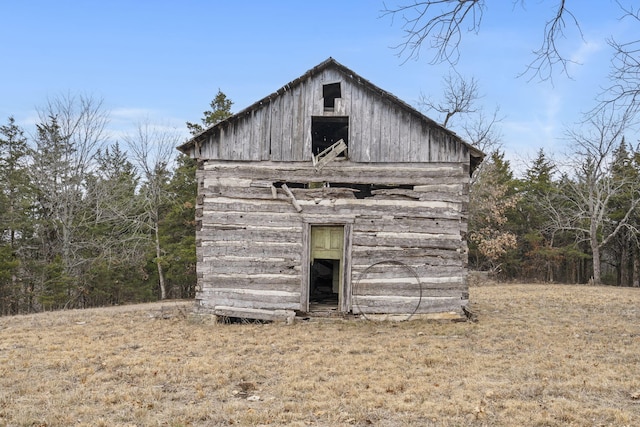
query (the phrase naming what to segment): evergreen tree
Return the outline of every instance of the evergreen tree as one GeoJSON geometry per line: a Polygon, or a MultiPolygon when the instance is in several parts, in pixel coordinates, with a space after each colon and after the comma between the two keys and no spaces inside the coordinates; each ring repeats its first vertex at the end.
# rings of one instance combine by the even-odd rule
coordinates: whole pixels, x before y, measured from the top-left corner
{"type": "Polygon", "coordinates": [[[207,128],[214,125],[230,116],[231,116],[231,109],[233,102],[219,89],[216,95],[210,104],[211,110],[204,111],[201,121],[202,124],[187,122],[186,125],[192,135],[195,135],[203,131],[207,128]]]}
{"type": "Polygon", "coordinates": [[[37,131],[33,164],[31,168],[31,177],[37,201],[35,226],[37,231],[38,245],[34,268],[36,282],[33,287],[40,300],[49,309],[62,308],[67,301],[67,297],[74,286],[71,282],[70,270],[73,264],[69,258],[63,259],[62,254],[71,255],[71,233],[72,211],[75,207],[72,203],[74,182],[78,179],[72,175],[71,158],[74,149],[63,136],[56,116],[50,116],[47,121],[37,124],[37,131]],[[64,280],[58,280],[57,276],[64,276],[64,280]],[[68,294],[61,288],[66,287],[68,294]]]}
{"type": "Polygon", "coordinates": [[[93,220],[91,231],[94,252],[92,265],[89,274],[92,280],[88,290],[90,305],[118,304],[124,302],[137,302],[152,300],[153,290],[148,283],[142,280],[141,267],[145,262],[145,255],[148,239],[139,226],[137,219],[141,214],[138,198],[136,192],[139,181],[134,165],[127,159],[127,153],[120,149],[118,142],[97,153],[96,160],[96,169],[87,184],[88,205],[92,206],[91,213],[93,220]]]}
{"type": "Polygon", "coordinates": [[[23,131],[15,122],[14,117],[9,117],[6,125],[0,126],[0,314],[14,314],[20,311],[22,307],[22,290],[18,275],[25,252],[25,243],[32,233],[30,223],[31,189],[27,170],[30,151],[23,131]]]}
{"type": "Polygon", "coordinates": [[[522,274],[524,278],[548,281],[555,281],[554,268],[559,260],[560,254],[557,248],[554,248],[554,239],[555,235],[546,229],[550,218],[544,208],[545,204],[541,202],[551,197],[557,190],[553,181],[553,175],[555,171],[555,166],[541,148],[536,158],[530,167],[526,170],[524,178],[519,184],[521,190],[522,198],[517,206],[520,214],[519,227],[519,257],[522,261],[522,274]]]}
{"type": "MultiPolygon", "coordinates": [[[[611,233],[625,217],[629,211],[634,200],[638,196],[634,193],[639,191],[640,174],[636,164],[633,163],[637,153],[631,153],[623,137],[621,143],[613,153],[612,186],[620,189],[617,193],[613,195],[609,201],[609,220],[603,224],[605,235],[611,233]]],[[[625,227],[620,230],[611,241],[609,247],[611,262],[615,267],[616,273],[614,284],[628,286],[637,282],[637,269],[633,267],[638,265],[638,225],[639,213],[637,209],[632,211],[625,227]]]]}
{"type": "MultiPolygon", "coordinates": [[[[196,172],[197,168],[197,161],[181,154],[177,159],[177,166],[168,185],[168,190],[171,195],[171,202],[160,224],[161,243],[165,253],[162,258],[168,284],[172,296],[183,298],[191,298],[195,296],[196,276],[196,265],[195,234],[196,228],[195,213],[197,190],[196,172]]],[[[233,102],[219,89],[216,95],[210,104],[211,110],[205,111],[201,120],[202,125],[188,122],[185,124],[193,136],[206,128],[216,124],[232,115],[231,110],[233,102]]]]}
{"type": "Polygon", "coordinates": [[[195,207],[197,188],[195,177],[197,166],[196,161],[182,154],[177,160],[177,167],[169,184],[169,190],[173,195],[172,203],[161,225],[161,234],[164,247],[167,253],[165,257],[167,278],[173,296],[179,298],[191,298],[195,297],[196,273],[195,225],[195,207]]]}

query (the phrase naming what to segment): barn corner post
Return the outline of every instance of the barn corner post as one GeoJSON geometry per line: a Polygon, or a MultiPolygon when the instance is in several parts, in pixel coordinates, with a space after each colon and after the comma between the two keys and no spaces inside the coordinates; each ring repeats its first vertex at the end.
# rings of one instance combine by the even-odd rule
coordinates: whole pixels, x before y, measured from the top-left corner
{"type": "Polygon", "coordinates": [[[304,315],[416,316],[441,318],[461,316],[468,299],[467,254],[465,238],[470,168],[483,154],[407,104],[330,58],[270,95],[208,129],[178,148],[199,160],[197,222],[198,285],[197,298],[199,308],[210,313],[274,320],[296,313],[304,315]]]}

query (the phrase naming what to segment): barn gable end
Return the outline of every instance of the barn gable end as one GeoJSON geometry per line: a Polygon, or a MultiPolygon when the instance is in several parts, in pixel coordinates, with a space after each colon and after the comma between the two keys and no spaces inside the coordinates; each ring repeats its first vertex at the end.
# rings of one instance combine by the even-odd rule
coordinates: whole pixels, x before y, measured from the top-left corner
{"type": "Polygon", "coordinates": [[[202,310],[219,314],[238,313],[241,317],[276,316],[283,311],[306,313],[320,310],[338,313],[409,315],[443,313],[461,314],[468,299],[466,230],[469,176],[472,168],[482,159],[482,153],[392,95],[371,84],[331,58],[269,96],[191,139],[178,149],[200,160],[197,215],[198,305],[202,310]]]}

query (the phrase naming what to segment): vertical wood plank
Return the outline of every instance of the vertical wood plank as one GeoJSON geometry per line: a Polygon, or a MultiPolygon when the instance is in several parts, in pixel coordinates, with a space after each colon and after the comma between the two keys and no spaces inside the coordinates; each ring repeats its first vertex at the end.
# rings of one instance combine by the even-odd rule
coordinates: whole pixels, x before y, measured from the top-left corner
{"type": "Polygon", "coordinates": [[[399,155],[397,161],[400,162],[407,162],[411,161],[411,139],[410,135],[411,123],[411,119],[410,114],[403,110],[400,111],[398,127],[398,137],[400,146],[399,155]]]}
{"type": "Polygon", "coordinates": [[[303,92],[301,96],[304,98],[304,107],[302,121],[301,137],[302,141],[301,161],[310,161],[311,159],[312,148],[311,127],[311,118],[313,114],[313,104],[318,101],[314,97],[313,85],[311,81],[305,81],[303,85],[303,92]]]}
{"type": "Polygon", "coordinates": [[[281,96],[274,99],[271,104],[270,124],[271,156],[271,161],[282,161],[282,119],[281,121],[282,113],[282,98],[281,96]]]}
{"type": "Polygon", "coordinates": [[[402,116],[402,112],[394,106],[390,106],[389,111],[389,144],[388,161],[397,162],[401,161],[403,153],[406,149],[402,146],[407,143],[400,138],[400,123],[402,116]]]}
{"type": "Polygon", "coordinates": [[[291,140],[292,147],[291,152],[291,161],[303,161],[304,135],[304,122],[306,99],[304,95],[305,91],[303,89],[304,82],[292,89],[293,106],[292,107],[292,118],[291,131],[292,135],[291,140]]]}
{"type": "Polygon", "coordinates": [[[344,237],[343,250],[343,275],[342,279],[343,285],[343,293],[341,297],[342,305],[340,308],[342,312],[350,312],[352,309],[351,294],[352,296],[352,241],[353,225],[350,223],[346,223],[343,228],[344,237]]]}
{"type": "Polygon", "coordinates": [[[301,266],[301,287],[300,292],[301,296],[300,303],[301,310],[307,312],[309,309],[310,263],[310,233],[311,227],[309,223],[302,223],[302,243],[301,266]]]}
{"type": "Polygon", "coordinates": [[[293,118],[294,100],[291,88],[281,95],[282,103],[282,108],[279,117],[282,128],[281,134],[282,136],[281,161],[292,161],[293,131],[293,118]]]}
{"type": "Polygon", "coordinates": [[[371,162],[378,162],[383,161],[382,148],[382,138],[381,127],[383,107],[380,102],[371,102],[373,109],[368,129],[370,133],[371,155],[371,162]]]}
{"type": "Polygon", "coordinates": [[[344,85],[349,87],[350,109],[351,113],[349,117],[350,122],[348,156],[354,161],[364,161],[365,156],[363,152],[362,125],[363,116],[366,116],[366,106],[361,103],[361,91],[351,83],[351,80],[345,78],[344,85]]]}

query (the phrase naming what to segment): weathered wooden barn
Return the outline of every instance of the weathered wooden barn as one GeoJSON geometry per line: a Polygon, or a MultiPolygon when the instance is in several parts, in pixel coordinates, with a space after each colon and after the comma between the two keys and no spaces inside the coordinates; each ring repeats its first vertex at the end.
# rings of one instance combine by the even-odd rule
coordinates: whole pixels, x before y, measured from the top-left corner
{"type": "Polygon", "coordinates": [[[284,315],[324,312],[361,314],[366,317],[381,314],[413,315],[417,313],[461,316],[468,301],[466,232],[469,180],[472,170],[482,159],[482,153],[393,95],[377,87],[330,57],[272,94],[201,133],[178,148],[199,161],[197,216],[197,304],[201,311],[235,317],[271,319],[284,315]]]}

